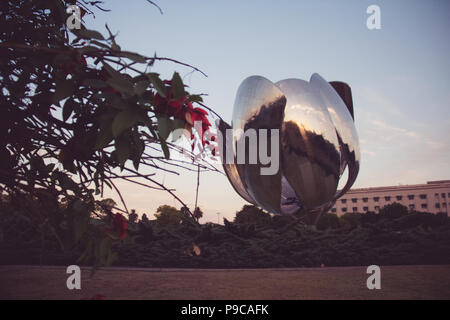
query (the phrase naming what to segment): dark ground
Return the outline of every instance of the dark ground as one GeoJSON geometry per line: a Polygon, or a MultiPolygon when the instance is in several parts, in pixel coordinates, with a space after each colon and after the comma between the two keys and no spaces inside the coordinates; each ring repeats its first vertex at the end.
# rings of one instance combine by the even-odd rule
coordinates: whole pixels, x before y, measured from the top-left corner
{"type": "Polygon", "coordinates": [[[126,268],[106,268],[97,272],[93,278],[89,278],[90,268],[82,268],[81,290],[67,290],[66,281],[68,275],[64,267],[40,266],[0,266],[0,299],[75,299],[88,298],[99,293],[109,299],[286,299],[450,299],[450,265],[435,265],[433,266],[381,266],[381,290],[369,290],[366,286],[367,275],[365,267],[336,267],[285,269],[152,269],[126,268]]]}

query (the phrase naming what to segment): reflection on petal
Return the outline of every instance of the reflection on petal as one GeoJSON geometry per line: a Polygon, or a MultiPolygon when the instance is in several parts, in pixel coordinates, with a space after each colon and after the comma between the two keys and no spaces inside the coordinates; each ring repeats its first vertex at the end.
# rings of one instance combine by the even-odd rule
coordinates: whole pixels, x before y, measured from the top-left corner
{"type": "MultiPolygon", "coordinates": [[[[353,109],[350,87],[344,83],[338,82],[333,83],[340,91],[341,97],[332,86],[317,74],[313,74],[309,82],[298,79],[288,79],[273,83],[262,76],[253,76],[244,80],[238,90],[233,111],[232,130],[241,130],[233,139],[232,145],[227,145],[228,149],[233,151],[234,163],[224,163],[224,169],[235,190],[246,200],[276,214],[303,213],[307,223],[313,223],[321,213],[330,208],[336,199],[348,190],[354,182],[359,170],[360,155],[358,138],[351,113],[353,109]],[[279,129],[279,148],[279,169],[274,175],[261,175],[262,164],[257,160],[255,164],[250,161],[249,152],[251,146],[258,155],[260,145],[259,136],[254,137],[251,145],[245,144],[245,163],[237,162],[237,152],[242,142],[247,142],[251,140],[247,134],[249,129],[279,129]],[[338,182],[347,166],[349,174],[343,190],[337,191],[338,182]]],[[[218,127],[225,137],[224,130],[229,126],[222,122],[218,127]]],[[[270,149],[270,137],[266,151],[270,149]]]]}
{"type": "Polygon", "coordinates": [[[317,92],[308,82],[298,79],[288,79],[275,83],[287,97],[287,101],[282,131],[282,141],[281,145],[283,173],[290,185],[295,191],[303,206],[307,209],[312,209],[332,200],[336,192],[338,181],[340,165],[340,150],[335,128],[324,104],[317,92]]]}
{"type": "Polygon", "coordinates": [[[243,184],[240,176],[239,175],[234,161],[231,163],[227,163],[226,158],[227,149],[228,145],[227,145],[225,137],[226,137],[226,130],[232,127],[223,121],[219,121],[217,126],[221,133],[221,137],[224,141],[219,141],[219,145],[223,146],[220,152],[221,160],[222,161],[224,170],[228,178],[236,192],[244,199],[252,204],[256,204],[255,200],[251,198],[243,184]]]}
{"type": "Polygon", "coordinates": [[[331,85],[327,82],[318,74],[313,74],[310,81],[311,85],[317,88],[328,110],[337,133],[339,140],[342,154],[341,169],[341,175],[344,171],[347,164],[349,173],[347,182],[342,190],[338,191],[335,197],[335,200],[348,191],[355,181],[359,170],[360,152],[358,136],[354,125],[353,118],[344,102],[331,85]]]}
{"type": "MultiPolygon", "coordinates": [[[[241,130],[245,132],[250,129],[255,129],[257,133],[259,129],[281,129],[286,101],[284,94],[270,81],[263,77],[257,76],[252,76],[243,81],[238,90],[233,111],[232,126],[234,130],[241,130]]],[[[262,165],[258,161],[255,165],[248,160],[250,144],[246,142],[245,162],[242,164],[237,161],[236,168],[250,197],[255,200],[258,205],[271,212],[277,213],[281,212],[280,206],[281,198],[281,169],[275,175],[260,175],[262,165]]],[[[244,142],[245,136],[235,136],[234,150],[237,151],[237,145],[244,142]]],[[[259,153],[259,135],[256,144],[251,146],[258,156],[259,153]]],[[[266,148],[270,151],[270,145],[266,148]]]]}

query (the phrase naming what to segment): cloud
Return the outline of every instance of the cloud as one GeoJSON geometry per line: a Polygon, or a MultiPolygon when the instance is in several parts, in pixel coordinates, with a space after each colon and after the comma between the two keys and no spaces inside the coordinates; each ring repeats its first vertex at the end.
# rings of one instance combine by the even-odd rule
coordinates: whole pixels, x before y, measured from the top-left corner
{"type": "Polygon", "coordinates": [[[409,131],[406,129],[392,126],[386,123],[379,120],[372,120],[371,123],[377,127],[384,129],[390,130],[396,132],[405,134],[409,136],[417,136],[417,133],[413,132],[414,131],[409,131]]]}
{"type": "Polygon", "coordinates": [[[364,151],[363,149],[362,154],[365,154],[372,157],[376,155],[376,152],[365,150],[364,151]]]}
{"type": "Polygon", "coordinates": [[[449,150],[449,146],[447,144],[437,141],[432,140],[429,140],[425,141],[425,146],[426,144],[429,148],[437,151],[442,150],[449,150]]]}
{"type": "Polygon", "coordinates": [[[386,111],[393,115],[397,116],[406,117],[406,115],[401,111],[399,107],[395,105],[392,101],[389,100],[384,96],[379,93],[374,89],[373,88],[365,87],[362,91],[362,95],[364,100],[371,105],[375,105],[378,109],[383,109],[383,111],[386,111]]]}

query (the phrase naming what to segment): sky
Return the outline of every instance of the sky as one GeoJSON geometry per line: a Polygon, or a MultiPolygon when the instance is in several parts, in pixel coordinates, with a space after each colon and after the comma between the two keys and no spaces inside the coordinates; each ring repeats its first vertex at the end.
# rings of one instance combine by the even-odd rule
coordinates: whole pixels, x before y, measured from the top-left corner
{"type": "MultiPolygon", "coordinates": [[[[123,49],[151,56],[155,53],[194,65],[206,73],[209,77],[174,64],[165,62],[157,63],[152,71],[161,73],[164,78],[170,78],[174,70],[179,72],[192,93],[206,93],[205,103],[230,123],[236,90],[243,79],[252,75],[261,75],[275,82],[286,78],[297,78],[308,80],[313,73],[318,73],[328,81],[344,81],[352,87],[355,118],[361,149],[361,168],[353,188],[406,184],[417,184],[432,180],[450,179],[450,36],[450,1],[400,0],[392,1],[366,0],[250,1],[188,0],[154,1],[163,9],[163,14],[144,0],[108,0],[104,6],[112,11],[84,19],[88,27],[106,33],[105,23],[119,35],[116,39],[123,49]],[[368,5],[379,5],[381,12],[381,29],[369,30],[366,25],[368,5]]],[[[223,216],[230,220],[245,203],[235,192],[223,174],[213,172],[200,175],[199,204],[205,214],[201,221],[222,221],[223,216]]],[[[124,183],[119,183],[129,207],[152,218],[158,206],[165,203],[179,207],[177,202],[164,191],[153,191],[124,183]]],[[[157,175],[165,185],[175,189],[178,196],[193,208],[195,200],[196,174],[182,171],[179,176],[167,174],[157,175]]]]}

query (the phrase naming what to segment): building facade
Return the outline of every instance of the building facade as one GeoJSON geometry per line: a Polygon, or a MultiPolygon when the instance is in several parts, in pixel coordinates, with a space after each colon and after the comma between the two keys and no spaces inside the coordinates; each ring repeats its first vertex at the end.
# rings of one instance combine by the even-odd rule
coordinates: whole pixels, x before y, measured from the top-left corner
{"type": "Polygon", "coordinates": [[[438,181],[430,181],[425,184],[378,187],[353,189],[349,190],[347,193],[337,200],[331,211],[340,216],[348,212],[356,212],[360,213],[371,212],[379,213],[377,212],[386,205],[396,202],[402,204],[410,209],[418,211],[435,213],[444,212],[449,216],[450,198],[450,180],[442,180],[438,181]]]}

